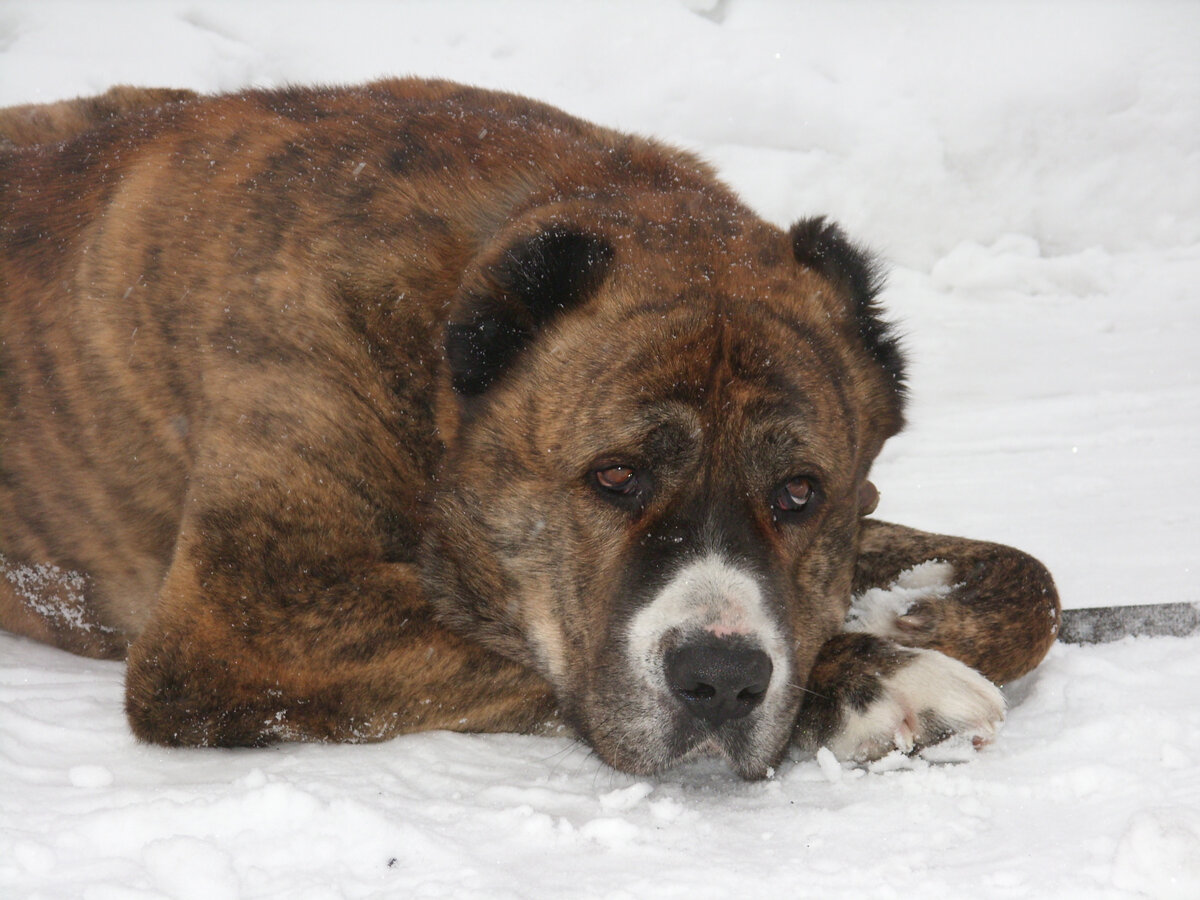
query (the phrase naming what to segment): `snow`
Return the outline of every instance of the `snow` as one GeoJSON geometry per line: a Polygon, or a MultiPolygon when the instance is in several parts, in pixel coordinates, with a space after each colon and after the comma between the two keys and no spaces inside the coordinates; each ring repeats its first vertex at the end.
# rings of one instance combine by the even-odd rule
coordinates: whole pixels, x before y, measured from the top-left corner
{"type": "Polygon", "coordinates": [[[4,578],[17,596],[25,605],[57,626],[66,626],[72,629],[87,632],[96,629],[102,631],[114,631],[109,627],[87,621],[85,592],[86,578],[78,572],[66,571],[55,565],[13,565],[0,552],[0,578],[4,578]],[[52,603],[42,599],[48,595],[54,597],[52,603]]]}
{"type": "Polygon", "coordinates": [[[906,615],[911,608],[923,600],[947,596],[953,588],[953,567],[943,560],[929,560],[902,572],[891,585],[871,588],[853,597],[846,619],[845,630],[891,636],[895,633],[893,628],[898,618],[906,615]]]}
{"type": "MultiPolygon", "coordinates": [[[[886,303],[902,323],[913,362],[910,428],[887,447],[874,472],[884,519],[1021,545],[1051,566],[1068,607],[1200,599],[1200,480],[1195,475],[1200,424],[1200,6],[1193,3],[771,3],[753,0],[537,2],[76,2],[9,0],[0,7],[0,106],[94,93],[121,82],[223,90],[288,82],[346,82],[410,72],[525,92],[597,121],[667,139],[701,152],[763,215],[781,224],[810,213],[827,213],[893,262],[886,303]]],[[[1099,647],[1056,647],[1036,674],[1005,688],[1010,713],[996,742],[964,764],[891,756],[865,769],[796,754],[765,782],[743,783],[707,762],[650,781],[614,773],[569,739],[427,734],[367,747],[294,745],[256,751],[166,750],[135,744],[121,715],[121,669],[0,634],[0,896],[43,898],[246,897],[870,897],[1200,897],[1200,639],[1134,639],[1099,647]]]]}

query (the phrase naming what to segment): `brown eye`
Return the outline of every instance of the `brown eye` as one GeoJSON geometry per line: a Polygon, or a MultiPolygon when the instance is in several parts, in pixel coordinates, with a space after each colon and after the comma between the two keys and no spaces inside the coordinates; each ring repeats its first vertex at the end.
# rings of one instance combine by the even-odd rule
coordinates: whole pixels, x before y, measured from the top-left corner
{"type": "Polygon", "coordinates": [[[783,484],[776,490],[773,505],[777,510],[793,513],[797,513],[805,511],[813,505],[816,497],[816,488],[814,483],[810,478],[798,477],[789,480],[783,484]]]}
{"type": "Polygon", "coordinates": [[[627,466],[612,466],[594,471],[595,482],[605,490],[624,495],[632,494],[638,488],[638,478],[634,469],[627,466]]]}

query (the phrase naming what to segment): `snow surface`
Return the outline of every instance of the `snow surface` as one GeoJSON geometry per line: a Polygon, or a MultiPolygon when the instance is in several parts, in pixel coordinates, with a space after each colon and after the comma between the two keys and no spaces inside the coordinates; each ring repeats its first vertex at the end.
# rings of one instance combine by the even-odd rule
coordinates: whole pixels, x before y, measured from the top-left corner
{"type": "MultiPolygon", "coordinates": [[[[7,2],[0,4],[0,106],[94,93],[120,82],[224,90],[289,82],[350,82],[388,74],[435,75],[525,92],[597,121],[682,143],[710,158],[751,204],[777,223],[826,212],[893,261],[887,304],[902,322],[913,361],[911,428],[887,447],[875,470],[884,519],[1017,544],[1050,564],[1068,607],[1199,599],[1200,297],[1200,3],[1138,3],[634,2],[157,2],[7,2]]],[[[1039,672],[1005,689],[1011,712],[997,742],[965,765],[888,758],[868,771],[796,754],[767,782],[741,784],[716,765],[698,765],[650,782],[612,772],[568,739],[428,734],[368,747],[292,746],[256,751],[168,751],[134,744],[121,715],[121,665],[89,661],[0,634],[0,896],[25,898],[652,897],[1200,897],[1200,638],[1132,640],[1104,647],[1056,647],[1039,672]]]]}

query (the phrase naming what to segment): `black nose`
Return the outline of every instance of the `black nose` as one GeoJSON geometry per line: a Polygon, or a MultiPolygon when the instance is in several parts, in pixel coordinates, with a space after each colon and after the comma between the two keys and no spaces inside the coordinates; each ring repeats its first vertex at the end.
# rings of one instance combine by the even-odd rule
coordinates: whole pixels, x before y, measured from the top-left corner
{"type": "Polygon", "coordinates": [[[769,684],[773,667],[770,657],[762,650],[741,642],[715,638],[707,641],[688,644],[667,653],[665,661],[666,678],[670,688],[691,714],[709,724],[714,725],[745,716],[761,703],[769,684]]]}

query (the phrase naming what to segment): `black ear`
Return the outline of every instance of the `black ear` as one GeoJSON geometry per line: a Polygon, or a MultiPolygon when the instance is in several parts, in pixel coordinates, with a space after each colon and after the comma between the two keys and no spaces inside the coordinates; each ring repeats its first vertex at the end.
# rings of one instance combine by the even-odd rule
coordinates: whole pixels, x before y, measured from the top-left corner
{"type": "Polygon", "coordinates": [[[556,224],[517,240],[500,251],[494,259],[483,261],[476,276],[463,286],[457,313],[446,329],[446,351],[454,390],[465,396],[477,396],[492,385],[534,335],[554,317],[586,300],[602,282],[614,251],[605,239],[572,226],[556,224]]]}
{"type": "Polygon", "coordinates": [[[879,265],[866,251],[852,243],[837,225],[818,217],[798,221],[790,231],[795,258],[802,265],[814,270],[849,295],[852,305],[850,310],[864,346],[889,377],[898,393],[902,395],[905,375],[905,361],[892,325],[883,318],[876,298],[884,283],[879,265]]]}

